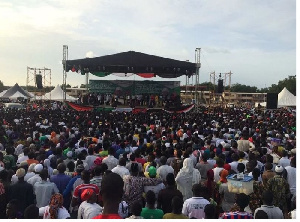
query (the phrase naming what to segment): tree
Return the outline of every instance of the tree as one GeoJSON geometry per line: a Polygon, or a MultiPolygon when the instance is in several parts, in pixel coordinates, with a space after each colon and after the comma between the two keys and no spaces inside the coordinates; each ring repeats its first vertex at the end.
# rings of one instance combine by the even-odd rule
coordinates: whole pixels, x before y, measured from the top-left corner
{"type": "Polygon", "coordinates": [[[4,89],[4,85],[2,81],[0,79],[0,91],[1,93],[4,89]]]}
{"type": "Polygon", "coordinates": [[[283,79],[285,80],[280,80],[276,86],[276,84],[272,84],[270,88],[269,86],[269,92],[278,93],[280,93],[283,88],[286,87],[292,94],[296,95],[296,76],[288,76],[288,78],[283,79]]]}
{"type": "Polygon", "coordinates": [[[242,84],[237,83],[232,85],[230,90],[233,92],[241,92],[250,93],[254,93],[258,92],[258,91],[257,87],[253,86],[242,85],[242,84]]]}

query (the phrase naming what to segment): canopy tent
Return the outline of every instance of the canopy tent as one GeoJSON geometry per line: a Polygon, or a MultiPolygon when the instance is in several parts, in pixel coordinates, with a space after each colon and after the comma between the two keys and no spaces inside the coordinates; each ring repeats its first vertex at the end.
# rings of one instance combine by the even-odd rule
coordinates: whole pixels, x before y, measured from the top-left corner
{"type": "Polygon", "coordinates": [[[89,58],[73,60],[66,60],[66,71],[70,71],[81,73],[81,74],[90,73],[100,77],[104,77],[113,73],[134,73],[140,76],[145,78],[149,78],[157,75],[158,76],[164,78],[176,78],[180,76],[185,75],[190,76],[196,73],[196,64],[194,63],[166,58],[161,57],[133,51],[129,51],[127,52],[123,52],[111,55],[107,55],[99,57],[93,58],[89,58]]]}
{"type": "Polygon", "coordinates": [[[296,106],[296,96],[295,96],[290,92],[288,91],[286,87],[284,87],[282,91],[278,94],[278,108],[283,107],[292,106],[296,106]]]}
{"type": "MultiPolygon", "coordinates": [[[[41,97],[40,97],[36,99],[48,100],[59,101],[63,101],[63,94],[64,92],[58,84],[51,92],[47,93],[41,97]]],[[[76,98],[75,98],[66,94],[66,101],[75,101],[78,99],[76,98]]]]}
{"type": "Polygon", "coordinates": [[[5,91],[5,93],[2,92],[0,98],[5,98],[12,99],[23,98],[25,99],[33,97],[27,92],[27,91],[23,89],[16,83],[14,86],[9,89],[5,91]]]}
{"type": "Polygon", "coordinates": [[[5,90],[0,93],[0,98],[5,94],[7,90],[5,90]]]}

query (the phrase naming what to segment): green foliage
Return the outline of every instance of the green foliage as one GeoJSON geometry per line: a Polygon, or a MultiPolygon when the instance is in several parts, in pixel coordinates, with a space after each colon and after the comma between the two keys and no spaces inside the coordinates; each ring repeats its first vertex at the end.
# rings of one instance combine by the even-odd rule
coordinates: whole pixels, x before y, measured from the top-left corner
{"type": "Polygon", "coordinates": [[[231,87],[231,91],[234,92],[241,92],[250,93],[254,93],[258,92],[258,91],[257,87],[253,86],[241,85],[243,84],[235,83],[237,84],[233,84],[231,87]]]}
{"type": "Polygon", "coordinates": [[[277,83],[279,84],[272,84],[270,88],[269,86],[269,92],[277,93],[281,92],[281,91],[285,86],[292,94],[296,95],[296,76],[288,76],[288,78],[283,79],[285,80],[281,80],[277,83]]]}
{"type": "Polygon", "coordinates": [[[3,82],[0,80],[0,92],[1,92],[5,89],[4,86],[3,82]]]}

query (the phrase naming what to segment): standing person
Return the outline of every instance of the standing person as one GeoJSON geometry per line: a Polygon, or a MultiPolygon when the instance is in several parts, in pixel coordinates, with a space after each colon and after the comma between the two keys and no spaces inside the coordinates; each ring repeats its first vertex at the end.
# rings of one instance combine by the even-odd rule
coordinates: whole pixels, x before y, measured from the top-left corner
{"type": "Polygon", "coordinates": [[[29,205],[34,204],[35,200],[35,196],[33,190],[33,186],[25,181],[24,182],[25,170],[22,168],[21,168],[17,170],[16,175],[18,178],[18,182],[10,186],[8,190],[8,196],[7,194],[8,201],[10,200],[17,199],[19,202],[19,208],[20,212],[24,213],[24,211],[29,205]]]}
{"type": "Polygon", "coordinates": [[[293,198],[296,198],[296,157],[294,157],[291,159],[290,166],[285,167],[286,172],[287,174],[286,178],[289,185],[291,196],[290,201],[288,201],[288,210],[291,211],[291,203],[293,198]]]}
{"type": "Polygon", "coordinates": [[[220,196],[221,205],[223,212],[228,212],[233,206],[235,202],[235,194],[231,192],[229,192],[228,186],[228,182],[226,177],[229,175],[228,171],[224,169],[224,170],[221,171],[221,174],[219,184],[220,182],[219,189],[219,193],[221,197],[220,196]]]}
{"type": "Polygon", "coordinates": [[[83,191],[81,195],[81,200],[83,201],[80,205],[78,211],[77,219],[90,219],[98,215],[102,212],[103,209],[96,203],[97,201],[97,196],[93,189],[87,189],[83,191]]]}
{"type": "Polygon", "coordinates": [[[57,194],[53,194],[48,205],[44,207],[39,208],[39,215],[43,217],[43,219],[65,219],[70,218],[70,215],[66,209],[66,208],[63,207],[63,196],[59,193],[55,193],[57,194]]]}
{"type": "Polygon", "coordinates": [[[124,183],[122,179],[118,174],[114,173],[109,173],[103,177],[101,185],[101,189],[103,202],[103,213],[93,218],[94,219],[123,219],[119,216],[118,212],[119,208],[119,203],[121,202],[124,191],[123,192],[124,183]]]}
{"type": "MultiPolygon", "coordinates": [[[[132,153],[130,156],[130,162],[126,164],[126,167],[129,171],[131,174],[131,167],[132,163],[136,163],[138,164],[139,172],[143,172],[143,168],[141,163],[139,163],[136,161],[136,157],[135,153],[132,153]]],[[[133,142],[135,142],[134,139],[133,142]]]]}
{"type": "Polygon", "coordinates": [[[140,217],[141,213],[143,207],[141,206],[143,205],[138,202],[134,202],[131,207],[130,212],[133,214],[129,217],[125,219],[145,219],[142,217],[141,215],[140,217]]]}
{"type": "Polygon", "coordinates": [[[63,193],[68,184],[71,179],[71,177],[66,175],[65,176],[66,166],[64,163],[60,163],[57,167],[57,169],[59,173],[50,177],[50,181],[55,183],[58,189],[60,194],[64,194],[63,193]]]}
{"type": "Polygon", "coordinates": [[[20,212],[19,207],[19,201],[16,199],[12,199],[14,200],[9,201],[6,207],[6,218],[9,219],[22,219],[23,214],[20,212]]]}
{"type": "Polygon", "coordinates": [[[118,159],[115,158],[114,155],[115,152],[113,148],[112,147],[108,149],[108,156],[103,159],[102,162],[103,163],[107,164],[108,168],[108,170],[111,170],[118,165],[118,161],[119,163],[118,159]]]}
{"type": "Polygon", "coordinates": [[[268,181],[266,188],[268,190],[272,192],[274,197],[273,202],[273,204],[281,209],[284,213],[285,214],[287,214],[287,201],[290,197],[290,192],[289,185],[286,179],[285,180],[282,176],[284,168],[281,166],[277,165],[275,168],[276,175],[268,181]]]}
{"type": "Polygon", "coordinates": [[[27,182],[33,186],[35,186],[33,185],[37,182],[41,182],[42,180],[41,176],[40,178],[40,173],[43,169],[43,165],[42,164],[38,164],[34,167],[35,175],[27,180],[27,182]]]}
{"type": "Polygon", "coordinates": [[[262,175],[263,185],[266,186],[267,186],[268,180],[274,177],[277,174],[272,170],[273,166],[272,163],[268,162],[265,165],[265,170],[262,175]]]}
{"type": "Polygon", "coordinates": [[[259,208],[255,209],[254,216],[255,218],[259,210],[261,210],[267,213],[268,217],[268,219],[284,219],[283,213],[281,209],[279,207],[275,207],[273,204],[273,193],[267,190],[263,192],[262,196],[263,206],[262,204],[259,208]]]}
{"type": "Polygon", "coordinates": [[[41,176],[42,181],[34,183],[34,192],[36,196],[36,201],[37,201],[36,205],[38,208],[43,207],[48,205],[53,194],[58,193],[59,191],[57,187],[54,182],[47,181],[48,177],[48,173],[47,169],[43,169],[40,173],[40,178],[41,176]]]}
{"type": "Polygon", "coordinates": [[[220,178],[220,173],[223,169],[224,171],[224,160],[222,158],[218,158],[216,161],[217,167],[213,168],[214,174],[214,180],[216,183],[219,182],[220,178]]]}
{"type": "Polygon", "coordinates": [[[175,180],[177,183],[177,187],[179,191],[183,194],[183,199],[185,200],[192,197],[193,193],[192,192],[192,186],[195,184],[199,184],[200,180],[201,180],[201,176],[198,170],[193,167],[193,160],[189,158],[186,158],[183,163],[183,168],[181,169],[180,170],[175,179],[175,180]]]}
{"type": "Polygon", "coordinates": [[[258,179],[260,175],[260,171],[258,168],[254,168],[252,172],[253,178],[254,179],[253,186],[253,191],[250,195],[250,199],[249,206],[253,214],[255,210],[256,209],[263,204],[262,201],[261,197],[262,197],[264,187],[263,186],[262,181],[261,183],[258,179]]]}
{"type": "Polygon", "coordinates": [[[94,149],[95,148],[91,147],[89,148],[88,149],[88,154],[85,159],[86,162],[88,166],[88,169],[92,169],[93,165],[94,167],[94,162],[97,158],[96,154],[95,156],[94,153],[94,149]]]}
{"type": "Polygon", "coordinates": [[[166,176],[166,184],[167,184],[165,189],[160,190],[157,201],[157,208],[162,209],[165,214],[167,213],[171,213],[172,211],[172,207],[170,204],[172,201],[173,197],[177,196],[178,197],[182,199],[183,199],[183,195],[182,194],[176,187],[175,178],[174,179],[174,174],[170,173],[166,176]]]}
{"type": "Polygon", "coordinates": [[[205,196],[207,192],[207,188],[205,187],[203,187],[199,184],[194,184],[192,189],[193,193],[193,197],[188,199],[184,201],[182,212],[185,215],[192,219],[192,218],[201,219],[205,218],[205,216],[204,209],[207,204],[209,204],[211,203],[202,196],[205,196]]]}
{"type": "Polygon", "coordinates": [[[142,204],[143,204],[143,201],[142,196],[144,191],[144,187],[147,186],[155,186],[163,182],[160,178],[152,178],[142,177],[138,176],[139,171],[137,163],[132,163],[131,167],[131,171],[132,173],[129,177],[129,175],[124,176],[123,181],[124,179],[125,186],[124,191],[125,189],[124,199],[128,204],[130,208],[133,203],[137,201],[138,202],[142,204]]]}
{"type": "Polygon", "coordinates": [[[153,191],[149,190],[146,194],[146,207],[142,209],[141,216],[146,219],[162,219],[164,214],[162,210],[158,209],[155,208],[155,204],[156,200],[155,193],[153,191]]]}
{"type": "Polygon", "coordinates": [[[122,179],[125,175],[130,175],[130,173],[128,169],[126,167],[126,159],[124,158],[120,158],[119,163],[118,165],[111,170],[112,172],[116,173],[121,176],[122,179]]]}
{"type": "Polygon", "coordinates": [[[239,208],[240,209],[239,211],[231,212],[225,212],[220,215],[219,219],[253,219],[253,218],[252,214],[249,213],[244,210],[244,209],[248,206],[249,202],[250,197],[243,193],[241,193],[237,195],[236,204],[239,208]]]}
{"type": "Polygon", "coordinates": [[[172,211],[169,213],[165,213],[165,216],[164,214],[163,219],[188,219],[188,217],[183,214],[182,215],[183,202],[182,198],[176,196],[172,198],[171,205],[172,211]]]}
{"type": "Polygon", "coordinates": [[[202,158],[201,162],[197,163],[195,168],[199,170],[201,176],[201,180],[206,180],[207,178],[207,171],[214,168],[213,167],[213,166],[207,162],[207,158],[206,155],[202,155],[202,157],[200,158],[202,158]]]}
{"type": "Polygon", "coordinates": [[[285,169],[287,166],[291,166],[290,165],[291,160],[288,158],[288,152],[285,150],[282,151],[282,156],[279,161],[278,164],[279,165],[283,166],[285,169]]]}
{"type": "Polygon", "coordinates": [[[163,155],[160,159],[161,166],[157,169],[157,173],[160,178],[164,181],[166,181],[166,176],[170,173],[174,174],[174,170],[171,166],[167,165],[167,158],[164,156],[163,155]]]}
{"type": "Polygon", "coordinates": [[[83,180],[83,184],[80,185],[75,188],[72,199],[71,203],[72,207],[75,207],[80,205],[82,201],[81,198],[81,194],[87,189],[91,189],[95,192],[97,197],[98,197],[99,193],[99,189],[97,185],[93,184],[90,184],[90,175],[89,171],[85,170],[81,172],[81,179],[83,180]]]}

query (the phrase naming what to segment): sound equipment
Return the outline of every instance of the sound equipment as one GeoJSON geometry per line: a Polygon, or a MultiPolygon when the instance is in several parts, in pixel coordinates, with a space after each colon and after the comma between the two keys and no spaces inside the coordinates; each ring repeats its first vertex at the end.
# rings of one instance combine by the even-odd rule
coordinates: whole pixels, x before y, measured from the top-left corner
{"type": "Polygon", "coordinates": [[[217,94],[218,93],[223,93],[224,91],[223,79],[219,79],[218,82],[217,94]]]}
{"type": "Polygon", "coordinates": [[[278,94],[276,93],[267,93],[267,101],[266,108],[269,109],[277,109],[278,101],[278,94]]]}
{"type": "Polygon", "coordinates": [[[36,85],[38,89],[43,89],[42,79],[42,75],[38,74],[36,76],[36,85]]]}

